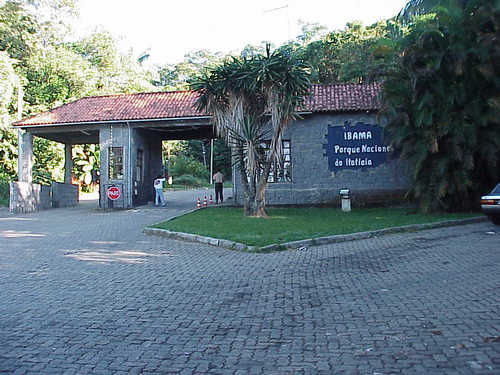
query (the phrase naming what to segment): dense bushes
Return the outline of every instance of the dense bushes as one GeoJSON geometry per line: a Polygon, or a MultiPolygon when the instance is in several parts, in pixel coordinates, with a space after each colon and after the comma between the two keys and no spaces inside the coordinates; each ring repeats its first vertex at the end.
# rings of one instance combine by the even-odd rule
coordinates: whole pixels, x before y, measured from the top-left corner
{"type": "Polygon", "coordinates": [[[179,177],[186,175],[193,176],[204,181],[209,182],[209,172],[205,166],[200,162],[190,157],[181,154],[171,158],[171,166],[169,172],[174,178],[174,180],[178,180],[179,177]]]}
{"type": "Polygon", "coordinates": [[[8,176],[0,173],[0,206],[7,206],[9,201],[9,180],[8,176]]]}
{"type": "Polygon", "coordinates": [[[192,187],[198,187],[202,186],[202,183],[199,178],[197,178],[191,175],[184,175],[177,177],[173,180],[174,185],[182,185],[192,187]]]}
{"type": "Polygon", "coordinates": [[[409,32],[400,42],[399,63],[384,82],[384,105],[381,114],[388,120],[385,130],[392,142],[393,149],[410,164],[412,181],[408,196],[424,211],[457,211],[477,208],[480,196],[486,193],[497,183],[500,176],[500,121],[498,115],[500,108],[499,96],[500,88],[498,56],[500,51],[497,39],[500,31],[500,0],[472,0],[467,2],[451,2],[446,6],[435,7],[430,14],[419,19],[410,26],[409,32]]]}

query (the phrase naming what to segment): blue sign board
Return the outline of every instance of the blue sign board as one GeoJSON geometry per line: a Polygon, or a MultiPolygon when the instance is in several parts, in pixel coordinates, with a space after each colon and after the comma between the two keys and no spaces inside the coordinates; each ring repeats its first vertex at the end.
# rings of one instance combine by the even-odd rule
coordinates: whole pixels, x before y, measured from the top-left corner
{"type": "Polygon", "coordinates": [[[343,126],[328,126],[327,143],[322,146],[325,150],[325,155],[328,159],[329,170],[334,172],[346,169],[355,170],[376,167],[387,162],[387,156],[391,151],[391,147],[383,142],[382,133],[382,129],[380,126],[358,122],[353,125],[346,121],[343,126]]]}

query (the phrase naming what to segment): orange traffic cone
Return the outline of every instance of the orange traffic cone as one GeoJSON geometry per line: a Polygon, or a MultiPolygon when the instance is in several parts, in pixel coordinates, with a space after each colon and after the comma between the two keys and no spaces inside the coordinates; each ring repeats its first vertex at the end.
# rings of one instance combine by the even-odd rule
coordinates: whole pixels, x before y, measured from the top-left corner
{"type": "Polygon", "coordinates": [[[196,207],[197,209],[201,208],[200,199],[198,196],[196,207]]]}
{"type": "Polygon", "coordinates": [[[203,207],[207,207],[207,196],[205,196],[203,202],[203,207]]]}
{"type": "Polygon", "coordinates": [[[210,194],[209,199],[209,205],[213,205],[214,204],[212,196],[212,194],[210,194]]]}

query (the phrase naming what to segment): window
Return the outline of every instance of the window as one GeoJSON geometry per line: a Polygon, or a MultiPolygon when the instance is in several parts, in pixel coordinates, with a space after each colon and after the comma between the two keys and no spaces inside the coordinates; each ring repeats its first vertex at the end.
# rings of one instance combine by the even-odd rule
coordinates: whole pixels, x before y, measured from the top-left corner
{"type": "Polygon", "coordinates": [[[109,179],[114,180],[119,180],[123,179],[123,147],[110,147],[109,152],[109,164],[108,168],[109,174],[109,179]]]}
{"type": "MultiPolygon", "coordinates": [[[[282,140],[282,159],[283,165],[281,166],[278,161],[273,162],[270,171],[268,178],[268,183],[275,183],[292,182],[292,178],[291,155],[291,144],[290,140],[282,140]]],[[[265,148],[268,148],[270,143],[271,142],[266,142],[265,148]]]]}

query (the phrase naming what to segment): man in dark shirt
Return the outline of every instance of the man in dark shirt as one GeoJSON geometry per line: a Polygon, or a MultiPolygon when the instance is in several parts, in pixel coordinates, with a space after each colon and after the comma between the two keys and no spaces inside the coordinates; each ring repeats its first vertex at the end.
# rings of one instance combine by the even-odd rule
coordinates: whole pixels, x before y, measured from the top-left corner
{"type": "Polygon", "coordinates": [[[213,180],[215,184],[215,195],[216,203],[218,204],[220,198],[220,202],[223,203],[223,185],[224,177],[220,170],[217,170],[213,177],[213,180]]]}

